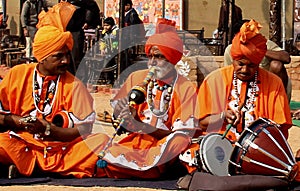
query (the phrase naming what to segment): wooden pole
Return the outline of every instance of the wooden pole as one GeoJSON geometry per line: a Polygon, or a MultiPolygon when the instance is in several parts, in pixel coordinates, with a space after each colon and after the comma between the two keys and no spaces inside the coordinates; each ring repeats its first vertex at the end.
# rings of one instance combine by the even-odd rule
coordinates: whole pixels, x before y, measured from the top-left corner
{"type": "Polygon", "coordinates": [[[118,51],[118,57],[117,62],[118,60],[117,67],[118,65],[117,72],[117,78],[119,77],[123,69],[123,65],[122,65],[124,58],[124,51],[122,51],[123,46],[122,41],[122,29],[124,26],[124,12],[125,12],[124,8],[124,4],[125,4],[124,0],[120,0],[119,3],[119,29],[120,27],[119,34],[119,42],[118,47],[119,45],[118,51]]]}
{"type": "Polygon", "coordinates": [[[162,18],[165,18],[165,0],[162,0],[162,18]]]}
{"type": "Polygon", "coordinates": [[[3,26],[6,26],[7,19],[7,15],[6,12],[7,14],[6,7],[6,0],[2,0],[2,4],[3,18],[3,26]]]}

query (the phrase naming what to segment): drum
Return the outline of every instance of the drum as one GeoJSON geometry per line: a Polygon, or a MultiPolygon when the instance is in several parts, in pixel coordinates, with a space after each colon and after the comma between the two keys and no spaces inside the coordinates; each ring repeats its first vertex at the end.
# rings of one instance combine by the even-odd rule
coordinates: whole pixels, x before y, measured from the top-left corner
{"type": "Polygon", "coordinates": [[[223,176],[228,176],[228,169],[229,161],[233,148],[233,146],[231,142],[225,137],[223,138],[221,134],[215,133],[212,133],[205,135],[200,141],[199,155],[200,161],[198,165],[201,165],[202,169],[207,172],[208,172],[214,175],[223,176]]]}
{"type": "Polygon", "coordinates": [[[286,178],[289,180],[293,180],[297,173],[297,166],[290,147],[287,142],[285,138],[279,129],[278,130],[279,125],[272,121],[265,118],[260,118],[255,121],[247,128],[243,131],[239,139],[235,144],[229,163],[229,175],[247,174],[266,175],[273,176],[277,176],[286,178]]]}

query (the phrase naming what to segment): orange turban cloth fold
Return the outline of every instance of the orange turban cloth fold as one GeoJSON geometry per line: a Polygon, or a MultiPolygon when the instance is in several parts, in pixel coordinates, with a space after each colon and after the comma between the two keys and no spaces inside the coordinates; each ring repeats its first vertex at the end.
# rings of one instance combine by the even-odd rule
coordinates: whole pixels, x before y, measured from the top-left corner
{"type": "Polygon", "coordinates": [[[37,25],[36,24],[37,28],[40,28],[44,26],[54,26],[58,28],[63,31],[66,31],[66,28],[76,9],[74,5],[70,4],[69,2],[61,1],[61,2],[55,5],[46,12],[44,11],[41,12],[38,17],[39,19],[39,21],[37,25]]]}
{"type": "Polygon", "coordinates": [[[176,22],[174,21],[162,18],[159,18],[156,27],[156,31],[154,35],[150,36],[145,45],[145,52],[148,56],[149,55],[151,47],[153,46],[157,46],[158,48],[170,63],[176,65],[177,62],[181,60],[183,51],[183,43],[181,39],[179,37],[176,31],[175,26],[176,22]]]}
{"type": "Polygon", "coordinates": [[[33,46],[33,55],[39,62],[51,55],[54,52],[60,50],[63,46],[67,46],[70,51],[73,47],[73,40],[71,32],[66,32],[67,25],[76,9],[73,5],[67,2],[62,1],[51,8],[47,12],[43,11],[39,14],[39,21],[37,25],[38,30],[35,36],[33,46]]]}
{"type": "Polygon", "coordinates": [[[250,20],[250,21],[243,24],[238,34],[236,34],[232,42],[231,53],[233,60],[239,60],[245,57],[251,61],[251,63],[258,64],[261,62],[266,53],[267,49],[267,48],[266,44],[267,40],[263,35],[259,33],[260,28],[262,27],[259,23],[254,20],[250,20]]]}
{"type": "Polygon", "coordinates": [[[72,34],[69,32],[64,32],[53,26],[44,26],[39,29],[35,35],[33,46],[33,54],[37,61],[41,61],[49,56],[54,52],[59,50],[65,46],[66,45],[70,51],[71,50],[72,50],[73,45],[73,41],[72,34]]]}

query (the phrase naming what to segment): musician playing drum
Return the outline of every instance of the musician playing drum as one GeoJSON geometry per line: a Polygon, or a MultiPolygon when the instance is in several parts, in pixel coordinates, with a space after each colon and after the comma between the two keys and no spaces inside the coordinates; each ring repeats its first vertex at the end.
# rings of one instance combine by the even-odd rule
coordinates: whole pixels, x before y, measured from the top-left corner
{"type": "Polygon", "coordinates": [[[156,28],[156,33],[147,40],[145,47],[145,51],[148,57],[148,69],[133,72],[127,79],[118,94],[114,97],[113,102],[118,102],[114,108],[114,116],[121,119],[120,125],[127,133],[123,139],[109,147],[105,153],[100,153],[99,158],[107,162],[107,166],[97,163],[98,167],[96,177],[102,177],[107,176],[117,178],[129,178],[133,177],[144,178],[157,178],[166,175],[167,171],[176,171],[177,168],[173,166],[178,158],[178,155],[190,145],[197,123],[194,122],[194,109],[196,98],[196,90],[194,85],[184,77],[178,74],[175,68],[175,64],[182,58],[183,43],[176,33],[175,22],[167,19],[159,19],[156,28]],[[128,93],[133,90],[142,91],[141,95],[133,93],[128,93]],[[141,102],[132,104],[131,100],[142,100],[141,102]]]}
{"type": "MultiPolygon", "coordinates": [[[[259,33],[261,26],[258,22],[251,20],[242,26],[239,33],[234,38],[232,44],[231,55],[233,59],[232,65],[221,68],[209,74],[200,86],[198,99],[200,107],[199,112],[200,126],[208,132],[216,131],[221,133],[231,140],[236,142],[241,136],[243,130],[249,127],[252,123],[260,118],[265,118],[278,124],[280,130],[285,138],[288,139],[288,130],[292,125],[289,104],[282,81],[275,75],[263,69],[259,68],[259,63],[265,55],[267,49],[266,44],[266,38],[259,33]],[[228,134],[225,130],[229,130],[228,134]]],[[[254,138],[258,135],[249,132],[254,138]]],[[[293,161],[290,165],[295,168],[293,161]]],[[[249,138],[247,143],[251,143],[249,138]]],[[[247,160],[246,156],[244,159],[247,160]]]]}
{"type": "Polygon", "coordinates": [[[232,44],[231,55],[233,59],[233,64],[217,70],[208,75],[201,85],[198,96],[199,104],[201,108],[199,110],[200,126],[208,131],[218,131],[220,126],[223,133],[226,129],[226,125],[230,124],[235,128],[231,128],[227,136],[230,140],[236,140],[244,129],[250,125],[254,121],[260,117],[269,119],[281,125],[280,129],[286,138],[288,138],[288,130],[292,125],[288,100],[282,83],[278,77],[267,71],[259,68],[259,63],[265,55],[267,49],[266,44],[266,38],[259,33],[261,26],[258,22],[251,20],[242,26],[239,33],[234,38],[232,44]]]}

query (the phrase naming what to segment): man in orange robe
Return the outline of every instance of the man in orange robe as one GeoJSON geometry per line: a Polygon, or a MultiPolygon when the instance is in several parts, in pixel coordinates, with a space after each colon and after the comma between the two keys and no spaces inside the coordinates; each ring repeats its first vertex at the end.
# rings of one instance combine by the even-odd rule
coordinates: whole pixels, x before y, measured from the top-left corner
{"type": "Polygon", "coordinates": [[[233,65],[221,68],[209,74],[200,86],[198,99],[200,103],[199,115],[200,121],[200,125],[208,131],[212,131],[219,130],[220,126],[224,131],[227,124],[231,124],[237,128],[230,128],[237,138],[244,128],[249,126],[252,122],[260,117],[266,118],[272,120],[281,125],[280,129],[286,138],[288,137],[288,130],[292,125],[289,106],[283,85],[279,78],[269,72],[263,70],[258,67],[267,50],[265,45],[266,39],[259,32],[260,26],[256,21],[252,20],[241,27],[241,32],[237,34],[233,40],[231,52],[233,59],[233,65]]]}
{"type": "Polygon", "coordinates": [[[182,55],[183,44],[175,30],[175,22],[167,19],[159,19],[156,28],[156,33],[147,40],[145,47],[145,51],[149,58],[148,65],[149,69],[133,72],[127,79],[119,92],[113,99],[114,109],[114,116],[122,119],[120,124],[127,134],[124,138],[107,149],[103,158],[108,164],[106,167],[97,169],[96,177],[133,178],[156,178],[161,177],[170,169],[175,170],[172,166],[178,159],[178,155],[185,150],[189,146],[197,128],[197,124],[194,120],[194,112],[196,97],[195,85],[177,73],[174,65],[181,59],[182,55]],[[129,93],[132,89],[139,90],[144,93],[129,93]]]}
{"type": "Polygon", "coordinates": [[[61,2],[42,15],[40,28],[36,34],[33,46],[33,53],[38,62],[35,64],[21,64],[11,68],[9,72],[4,78],[0,85],[0,123],[1,127],[0,140],[0,165],[9,165],[18,170],[20,174],[27,176],[31,175],[35,168],[42,172],[57,172],[63,175],[73,175],[77,177],[81,177],[92,176],[93,167],[80,165],[86,160],[81,151],[92,153],[83,140],[85,136],[91,132],[92,125],[95,119],[95,113],[93,109],[93,99],[82,83],[71,74],[67,70],[70,60],[69,54],[73,44],[72,36],[70,32],[65,32],[65,27],[74,11],[74,6],[66,2],[61,2]],[[64,128],[58,126],[52,122],[58,114],[64,117],[64,128]]]}
{"type": "MultiPolygon", "coordinates": [[[[288,130],[292,125],[289,105],[283,84],[280,78],[274,74],[259,67],[259,64],[265,55],[267,50],[266,43],[266,39],[259,32],[261,25],[255,21],[251,20],[242,26],[239,33],[235,36],[232,43],[231,54],[233,60],[233,64],[219,69],[209,74],[204,80],[200,87],[198,97],[199,102],[198,106],[200,106],[199,111],[200,126],[208,132],[220,132],[232,141],[237,141],[243,133],[243,130],[247,128],[254,131],[251,127],[252,123],[261,117],[271,120],[280,125],[279,129],[287,140],[288,136],[288,130]],[[224,129],[229,130],[228,134],[224,129]]],[[[252,162],[247,161],[246,157],[237,156],[247,164],[252,162]]],[[[291,175],[295,173],[297,168],[293,163],[293,167],[291,175]]],[[[239,142],[241,145],[248,142],[239,142]]],[[[264,156],[269,159],[266,155],[261,155],[264,156]]]]}

